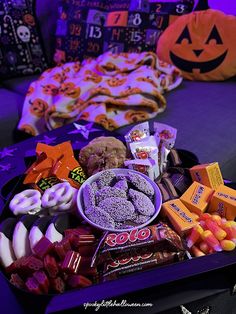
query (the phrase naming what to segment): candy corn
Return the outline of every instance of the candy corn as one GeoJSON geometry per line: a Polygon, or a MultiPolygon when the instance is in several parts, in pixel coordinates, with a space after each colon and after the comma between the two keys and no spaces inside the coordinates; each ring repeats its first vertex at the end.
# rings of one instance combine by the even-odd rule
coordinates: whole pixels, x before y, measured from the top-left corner
{"type": "Polygon", "coordinates": [[[202,240],[203,240],[212,248],[216,251],[222,251],[222,249],[220,245],[220,243],[213,234],[210,230],[205,230],[201,235],[202,240]]]}
{"type": "Polygon", "coordinates": [[[208,219],[211,219],[211,215],[208,213],[204,213],[200,215],[200,220],[206,221],[204,220],[208,219]]]}
{"type": "Polygon", "coordinates": [[[195,226],[197,227],[193,227],[191,232],[188,238],[187,239],[187,246],[190,248],[195,244],[200,237],[203,232],[204,231],[200,225],[195,226]]]}
{"type": "Polygon", "coordinates": [[[232,227],[232,222],[228,221],[227,221],[221,224],[223,225],[221,225],[222,229],[227,233],[226,239],[228,240],[231,240],[236,243],[236,229],[233,225],[232,227]]]}
{"type": "Polygon", "coordinates": [[[196,257],[205,256],[205,253],[200,250],[200,249],[195,246],[192,246],[191,250],[194,256],[196,257]]]}
{"type": "Polygon", "coordinates": [[[216,222],[209,219],[208,218],[205,222],[207,229],[209,229],[213,234],[216,238],[216,239],[220,241],[224,239],[227,235],[227,233],[221,228],[220,228],[216,222]]]}
{"type": "Polygon", "coordinates": [[[215,214],[211,216],[211,219],[214,221],[220,226],[222,222],[221,217],[218,215],[215,214]]]}
{"type": "Polygon", "coordinates": [[[206,242],[202,241],[199,245],[200,250],[206,254],[209,254],[211,250],[211,249],[206,242]]]}
{"type": "Polygon", "coordinates": [[[235,244],[233,241],[229,240],[222,240],[220,243],[223,250],[226,251],[230,251],[234,250],[236,245],[235,244]]]}

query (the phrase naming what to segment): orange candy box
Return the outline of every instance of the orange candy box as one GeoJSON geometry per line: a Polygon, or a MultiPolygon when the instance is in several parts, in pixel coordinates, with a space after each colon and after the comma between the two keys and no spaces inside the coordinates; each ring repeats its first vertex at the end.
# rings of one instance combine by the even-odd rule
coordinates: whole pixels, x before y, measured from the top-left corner
{"type": "Polygon", "coordinates": [[[188,209],[192,212],[198,214],[196,215],[200,215],[206,211],[209,203],[210,199],[214,192],[214,190],[210,188],[195,181],[192,184],[185,192],[180,198],[180,199],[188,209]]]}
{"type": "Polygon", "coordinates": [[[173,226],[176,232],[180,235],[186,234],[187,233],[197,224],[195,216],[191,213],[185,205],[178,199],[176,199],[163,203],[162,206],[161,214],[169,219],[173,226]]]}

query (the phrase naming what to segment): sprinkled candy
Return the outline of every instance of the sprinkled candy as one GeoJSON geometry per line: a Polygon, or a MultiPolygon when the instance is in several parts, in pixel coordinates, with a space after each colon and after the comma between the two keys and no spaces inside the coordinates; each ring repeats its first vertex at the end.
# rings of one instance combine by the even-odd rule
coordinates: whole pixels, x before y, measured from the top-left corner
{"type": "Polygon", "coordinates": [[[151,201],[144,193],[136,191],[132,189],[130,189],[129,192],[129,196],[131,199],[135,209],[141,214],[147,216],[152,216],[155,212],[155,208],[152,202],[151,201]]]}
{"type": "Polygon", "coordinates": [[[98,204],[102,201],[108,198],[113,197],[119,197],[127,199],[126,198],[126,192],[123,190],[119,188],[115,187],[109,187],[107,186],[96,192],[96,199],[98,204]]]}
{"type": "Polygon", "coordinates": [[[151,184],[141,175],[135,173],[129,172],[129,179],[132,184],[141,192],[142,192],[150,197],[154,195],[154,190],[151,184]]]}
{"type": "Polygon", "coordinates": [[[111,197],[100,202],[99,206],[106,212],[116,221],[121,221],[128,220],[133,217],[132,216],[135,211],[135,209],[132,203],[123,198],[119,197],[111,197]]]}
{"type": "Polygon", "coordinates": [[[105,186],[110,186],[113,180],[116,176],[114,172],[111,170],[105,170],[105,171],[101,173],[101,174],[97,180],[96,182],[99,189],[103,188],[105,186]]]}
{"type": "Polygon", "coordinates": [[[109,228],[114,228],[115,224],[115,223],[112,217],[105,211],[102,208],[98,207],[92,207],[85,212],[85,213],[88,218],[93,222],[102,227],[109,228]]]}
{"type": "Polygon", "coordinates": [[[122,179],[118,181],[114,186],[115,187],[123,190],[126,191],[128,190],[128,184],[126,179],[122,179]]]}
{"type": "Polygon", "coordinates": [[[132,220],[133,222],[139,225],[142,224],[146,223],[149,219],[150,221],[150,216],[147,216],[139,214],[134,220],[132,220]]]}
{"type": "Polygon", "coordinates": [[[91,185],[88,184],[84,186],[83,191],[83,199],[85,210],[89,209],[89,208],[94,206],[96,205],[95,198],[95,192],[91,185]]]}

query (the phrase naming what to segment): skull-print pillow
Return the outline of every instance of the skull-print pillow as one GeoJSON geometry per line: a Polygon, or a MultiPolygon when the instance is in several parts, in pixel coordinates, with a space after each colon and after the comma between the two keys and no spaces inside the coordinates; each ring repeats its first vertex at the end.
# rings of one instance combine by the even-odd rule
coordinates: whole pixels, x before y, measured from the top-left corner
{"type": "Polygon", "coordinates": [[[1,0],[0,3],[0,79],[4,79],[12,77],[35,74],[40,73],[47,68],[46,58],[40,41],[40,36],[36,24],[34,10],[34,0],[1,0]]]}

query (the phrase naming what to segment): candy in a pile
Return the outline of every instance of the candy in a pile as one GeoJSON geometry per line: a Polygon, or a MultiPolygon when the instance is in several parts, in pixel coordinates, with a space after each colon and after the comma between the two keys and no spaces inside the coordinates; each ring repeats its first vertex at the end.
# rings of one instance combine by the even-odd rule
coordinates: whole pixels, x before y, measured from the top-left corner
{"type": "Polygon", "coordinates": [[[96,248],[97,240],[92,230],[89,226],[81,226],[77,228],[64,230],[65,236],[62,241],[52,243],[44,235],[34,247],[34,254],[18,259],[12,263],[5,269],[10,278],[10,282],[15,286],[36,294],[49,293],[61,293],[68,289],[80,288],[88,286],[97,281],[97,271],[96,267],[90,267],[91,261],[96,248]]]}
{"type": "Polygon", "coordinates": [[[198,219],[198,223],[191,231],[187,238],[187,245],[192,251],[195,256],[201,256],[207,254],[224,250],[225,251],[230,251],[235,248],[236,240],[236,222],[232,221],[228,221],[224,218],[222,218],[216,214],[203,213],[205,214],[200,215],[198,219]]]}
{"type": "Polygon", "coordinates": [[[187,235],[187,245],[191,250],[193,255],[200,256],[207,254],[224,250],[228,251],[235,249],[236,237],[236,222],[234,222],[236,214],[236,191],[222,184],[222,176],[217,162],[193,167],[190,171],[193,178],[197,178],[179,199],[167,202],[162,205],[162,212],[170,221],[178,233],[187,235]],[[189,225],[186,231],[184,227],[184,223],[189,225]],[[205,185],[197,181],[205,183],[205,185]]]}
{"type": "Polygon", "coordinates": [[[130,171],[125,175],[116,174],[113,170],[106,170],[101,172],[96,181],[90,184],[86,184],[82,187],[84,210],[84,212],[90,221],[103,228],[114,229],[127,229],[144,224],[155,214],[155,207],[153,203],[154,193],[153,185],[141,174],[130,171]]]}
{"type": "Polygon", "coordinates": [[[92,265],[99,265],[99,268],[102,269],[102,281],[110,280],[121,276],[127,273],[134,272],[147,269],[152,268],[158,265],[165,264],[172,261],[182,260],[185,252],[185,248],[180,237],[167,225],[162,222],[155,225],[149,226],[139,229],[132,229],[134,230],[118,233],[109,233],[104,236],[100,242],[100,243],[93,258],[92,265]]]}
{"type": "Polygon", "coordinates": [[[54,146],[50,146],[42,143],[38,143],[36,148],[37,160],[28,170],[23,184],[29,184],[35,188],[39,189],[40,191],[44,191],[48,188],[52,187],[56,183],[65,181],[69,182],[72,186],[78,189],[86,179],[85,173],[78,162],[74,157],[73,149],[70,142],[65,142],[54,146]]]}
{"type": "Polygon", "coordinates": [[[176,137],[177,130],[167,125],[158,123],[154,124],[155,135],[150,135],[149,125],[148,122],[144,122],[133,127],[125,136],[127,146],[131,153],[134,159],[125,161],[125,165],[131,169],[139,171],[147,175],[153,180],[159,177],[162,172],[166,169],[167,161],[167,157],[171,149],[174,145],[176,137]]]}

